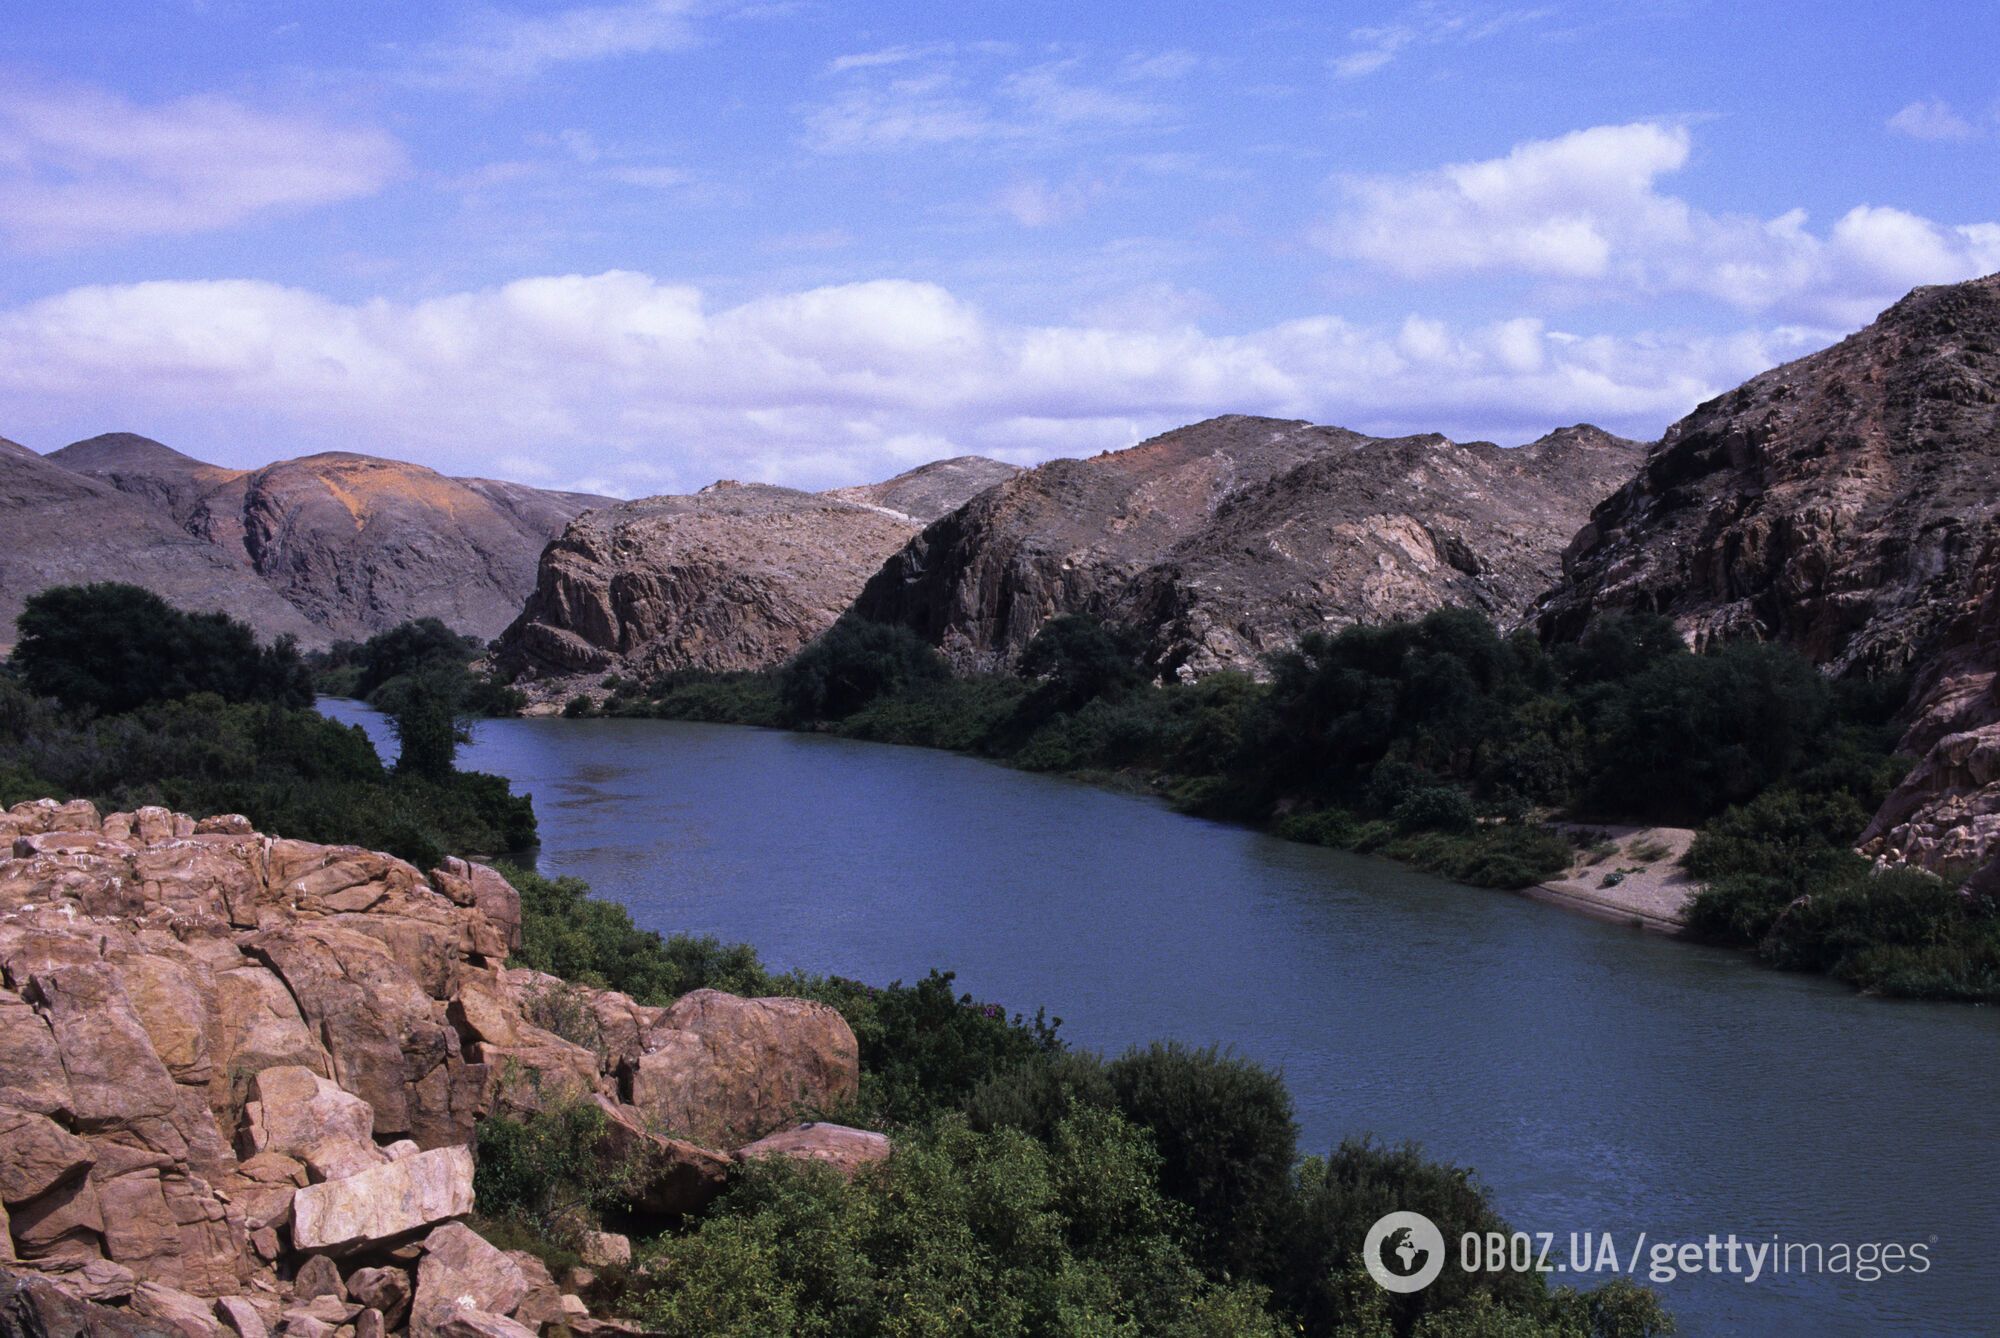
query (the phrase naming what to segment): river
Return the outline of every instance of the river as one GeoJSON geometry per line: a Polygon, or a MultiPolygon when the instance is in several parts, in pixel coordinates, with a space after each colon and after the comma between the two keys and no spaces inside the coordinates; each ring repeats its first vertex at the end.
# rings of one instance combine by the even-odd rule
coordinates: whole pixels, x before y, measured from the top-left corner
{"type": "MultiPolygon", "coordinates": [[[[1474,1167],[1512,1226],[1556,1235],[1555,1263],[1568,1259],[1570,1232],[1612,1233],[1620,1251],[1735,1234],[1744,1241],[1923,1244],[1929,1270],[1881,1277],[1684,1275],[1658,1286],[1687,1335],[1988,1334],[2000,1319],[2000,1010],[1868,1000],[1826,981],[1768,971],[1737,953],[1676,942],[1501,893],[1468,889],[1379,860],[1308,847],[1177,814],[1155,802],[938,752],[732,727],[652,721],[527,719],[482,722],[460,764],[505,776],[534,798],[542,829],[541,871],[581,876],[649,928],[751,942],[773,969],[802,968],[884,982],[947,966],[973,995],[1031,1013],[1045,1004],[1072,1043],[1112,1051],[1155,1037],[1221,1044],[1282,1070],[1295,1097],[1306,1152],[1361,1134],[1420,1141],[1431,1156],[1474,1167]]],[[[383,737],[380,718],[356,703],[322,707],[383,737]]]]}

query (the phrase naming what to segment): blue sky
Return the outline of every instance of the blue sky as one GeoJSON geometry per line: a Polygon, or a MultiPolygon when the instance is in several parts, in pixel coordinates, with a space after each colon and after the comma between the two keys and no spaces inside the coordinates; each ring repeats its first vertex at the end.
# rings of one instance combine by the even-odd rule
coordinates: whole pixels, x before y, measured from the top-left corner
{"type": "Polygon", "coordinates": [[[830,487],[968,450],[1030,461],[1119,447],[1177,423],[1232,410],[1514,443],[1578,419],[1649,437],[1704,397],[1852,330],[1912,285],[2000,270],[2000,11],[1985,3],[1862,5],[1629,4],[1011,5],[623,2],[588,5],[161,3],[54,7],[10,0],[0,34],[0,433],[45,450],[99,430],[134,429],[227,465],[339,447],[415,459],[444,469],[631,494],[692,488],[722,475],[830,487]]]}

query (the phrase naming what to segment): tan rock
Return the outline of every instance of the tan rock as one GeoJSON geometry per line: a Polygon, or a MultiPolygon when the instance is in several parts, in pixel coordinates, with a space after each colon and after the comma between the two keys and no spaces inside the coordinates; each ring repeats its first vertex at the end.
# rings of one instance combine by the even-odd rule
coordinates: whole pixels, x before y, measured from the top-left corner
{"type": "Polygon", "coordinates": [[[132,1126],[142,1121],[164,1121],[177,1111],[173,1079],[155,1052],[113,969],[102,965],[74,965],[35,974],[32,986],[44,1003],[69,1084],[77,1127],[91,1132],[132,1126]]]}
{"type": "Polygon", "coordinates": [[[385,1317],[378,1311],[371,1309],[364,1309],[354,1319],[354,1338],[384,1338],[386,1331],[385,1317]]]}
{"type": "Polygon", "coordinates": [[[398,1326],[414,1292],[409,1274],[400,1268],[371,1266],[358,1269],[347,1278],[348,1297],[379,1313],[390,1327],[398,1326]]]}
{"type": "Polygon", "coordinates": [[[330,1067],[329,1057],[307,1025],[291,993],[277,975],[261,965],[247,964],[215,973],[215,1027],[212,1042],[213,1077],[210,1082],[209,1101],[223,1127],[236,1130],[256,1075],[267,1068],[297,1066],[325,1075],[330,1067]]]}
{"type": "Polygon", "coordinates": [[[858,1042],[840,1012],[823,1003],[791,998],[746,999],[708,988],[687,994],[672,1007],[646,1037],[647,1048],[632,1079],[632,1102],[657,1126],[706,1146],[738,1147],[794,1120],[802,1110],[835,1108],[855,1099],[859,1082],[858,1042]]]}
{"type": "Polygon", "coordinates": [[[316,1254],[309,1257],[298,1267],[293,1280],[294,1293],[301,1301],[310,1301],[316,1297],[329,1295],[344,1303],[349,1299],[349,1293],[335,1261],[328,1255],[316,1254]]]}
{"type": "Polygon", "coordinates": [[[645,1129],[641,1113],[600,1096],[592,1099],[606,1118],[598,1152],[606,1162],[622,1166],[639,1164],[643,1169],[633,1192],[634,1209],[672,1217],[697,1212],[713,1200],[726,1184],[732,1163],[728,1157],[681,1139],[668,1139],[645,1129]]]}
{"type": "Polygon", "coordinates": [[[76,1255],[38,1261],[35,1267],[60,1281],[71,1292],[87,1300],[108,1303],[123,1301],[130,1297],[137,1284],[137,1278],[131,1269],[101,1257],[76,1255]]]}
{"type": "Polygon", "coordinates": [[[207,1040],[208,997],[194,968],[155,954],[129,958],[117,964],[118,978],[155,1052],[177,1082],[207,1084],[212,1076],[207,1040]]]}
{"type": "Polygon", "coordinates": [[[86,1141],[71,1134],[47,1117],[37,1114],[0,1110],[0,1165],[0,1204],[17,1205],[42,1195],[64,1181],[82,1175],[97,1159],[86,1141]]]}
{"type": "Polygon", "coordinates": [[[578,1247],[578,1255],[586,1265],[596,1268],[624,1267],[630,1264],[632,1256],[632,1246],[629,1238],[621,1234],[597,1231],[584,1232],[578,1247]]]}
{"type": "Polygon", "coordinates": [[[255,1100],[245,1107],[248,1143],[256,1152],[274,1152],[306,1162],[315,1149],[332,1142],[373,1148],[374,1112],[367,1102],[304,1066],[282,1066],[263,1069],[254,1076],[255,1100]]]}
{"type": "Polygon", "coordinates": [[[295,1248],[339,1253],[360,1246],[387,1241],[469,1212],[473,1205],[473,1161],[470,1151],[462,1145],[435,1149],[352,1176],[298,1190],[294,1196],[292,1235],[295,1248]]]}
{"type": "Polygon", "coordinates": [[[135,1288],[129,1305],[133,1313],[156,1322],[182,1338],[220,1338],[222,1327],[213,1315],[211,1303],[158,1282],[142,1281],[135,1288]]]}
{"type": "Polygon", "coordinates": [[[10,1228],[19,1258],[36,1261],[62,1257],[86,1259],[103,1256],[104,1220],[95,1187],[87,1177],[66,1181],[30,1202],[10,1206],[10,1228]]]}
{"type": "Polygon", "coordinates": [[[436,1229],[425,1240],[425,1254],[419,1267],[410,1323],[411,1338],[426,1338],[440,1330],[450,1315],[465,1310],[502,1315],[511,1313],[529,1293],[529,1282],[516,1262],[462,1223],[449,1223],[436,1229]]]}
{"type": "Polygon", "coordinates": [[[50,1115],[70,1115],[72,1108],[72,1097],[53,1034],[45,1020],[14,991],[0,988],[0,1108],[50,1115]]]}
{"type": "Polygon", "coordinates": [[[527,1283],[527,1291],[511,1313],[513,1318],[533,1330],[540,1331],[543,1326],[560,1322],[563,1316],[560,1304],[561,1293],[548,1269],[538,1257],[524,1251],[505,1251],[506,1255],[520,1270],[527,1283]]]}
{"type": "Polygon", "coordinates": [[[439,1322],[433,1332],[440,1338],[535,1338],[535,1331],[512,1319],[472,1309],[453,1308],[439,1322]]]}
{"type": "Polygon", "coordinates": [[[219,1298],[214,1305],[214,1315],[221,1325],[241,1338],[267,1338],[268,1330],[259,1311],[247,1298],[239,1296],[219,1298]]]}
{"type": "Polygon", "coordinates": [[[831,1165],[850,1179],[865,1166],[888,1160],[892,1145],[886,1135],[823,1122],[812,1122],[768,1136],[744,1147],[734,1154],[740,1162],[776,1156],[831,1165]]]}

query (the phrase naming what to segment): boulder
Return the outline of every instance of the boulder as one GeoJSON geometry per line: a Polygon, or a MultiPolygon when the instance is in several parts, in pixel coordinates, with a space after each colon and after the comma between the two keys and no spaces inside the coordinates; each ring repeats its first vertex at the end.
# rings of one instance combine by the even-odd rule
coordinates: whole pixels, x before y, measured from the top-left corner
{"type": "Polygon", "coordinates": [[[858,1042],[840,1012],[819,1002],[790,998],[747,999],[708,988],[685,995],[651,1028],[631,1086],[631,1101],[656,1126],[705,1146],[739,1147],[793,1121],[802,1110],[837,1108],[857,1097],[859,1080],[858,1042]]]}
{"type": "Polygon", "coordinates": [[[105,965],[71,965],[36,973],[32,979],[33,989],[44,1004],[71,1093],[71,1104],[78,1130],[88,1132],[135,1127],[149,1121],[165,1121],[176,1112],[175,1085],[137,1017],[115,972],[105,965]]]}
{"type": "Polygon", "coordinates": [[[246,1133],[251,1148],[257,1152],[273,1152],[304,1161],[322,1144],[340,1143],[373,1147],[374,1112],[367,1102],[302,1065],[265,1068],[254,1079],[256,1099],[246,1106],[246,1133]]]}
{"type": "Polygon", "coordinates": [[[349,1298],[379,1313],[390,1327],[399,1326],[413,1293],[410,1275],[400,1268],[371,1266],[357,1269],[346,1279],[349,1298]]]}
{"type": "Polygon", "coordinates": [[[308,1257],[298,1268],[293,1279],[294,1294],[302,1301],[309,1301],[319,1296],[330,1295],[343,1302],[348,1300],[349,1294],[336,1263],[331,1257],[323,1254],[317,1254],[308,1257]]]}
{"type": "Polygon", "coordinates": [[[86,1294],[74,1293],[48,1279],[0,1268],[0,1334],[25,1338],[160,1338],[164,1327],[126,1310],[95,1303],[86,1294]]]}
{"type": "Polygon", "coordinates": [[[410,1324],[411,1338],[427,1338],[441,1329],[452,1314],[464,1310],[500,1315],[513,1313],[530,1291],[529,1282],[517,1262],[461,1223],[449,1223],[434,1230],[424,1242],[424,1256],[419,1266],[410,1324]]]}
{"type": "Polygon", "coordinates": [[[41,1196],[66,1180],[83,1175],[97,1160],[88,1143],[41,1114],[0,1110],[0,1147],[6,1150],[0,1158],[0,1204],[18,1205],[41,1196]]]}
{"type": "Polygon", "coordinates": [[[132,1313],[153,1321],[181,1338],[220,1338],[222,1327],[213,1315],[211,1304],[187,1293],[156,1282],[148,1281],[137,1284],[129,1304],[132,1313]]]}
{"type": "Polygon", "coordinates": [[[512,1319],[472,1309],[453,1308],[444,1317],[434,1331],[440,1338],[536,1338],[535,1331],[512,1319]]]}
{"type": "Polygon", "coordinates": [[[849,1179],[865,1166],[887,1160],[891,1153],[891,1143],[887,1135],[824,1122],[811,1122],[767,1136],[738,1150],[734,1155],[740,1162],[776,1156],[831,1165],[849,1179]]]}
{"type": "Polygon", "coordinates": [[[434,1149],[348,1177],[300,1189],[294,1195],[292,1237],[295,1248],[340,1253],[362,1246],[393,1240],[470,1212],[473,1205],[473,1157],[463,1145],[434,1149]]]}
{"type": "Polygon", "coordinates": [[[629,1238],[620,1234],[598,1231],[589,1231],[584,1233],[578,1247],[578,1255],[585,1264],[593,1268],[623,1267],[630,1264],[632,1257],[632,1246],[629,1238]]]}
{"type": "Polygon", "coordinates": [[[733,1163],[725,1156],[681,1139],[669,1139],[644,1129],[640,1112],[598,1096],[593,1100],[606,1117],[597,1155],[607,1163],[620,1166],[640,1165],[640,1173],[632,1192],[633,1209],[663,1216],[680,1216],[700,1211],[723,1190],[733,1163]]]}
{"type": "Polygon", "coordinates": [[[238,1338],[267,1338],[268,1330],[261,1315],[255,1306],[245,1297],[234,1296],[217,1299],[214,1306],[214,1315],[223,1327],[236,1334],[238,1338]]]}

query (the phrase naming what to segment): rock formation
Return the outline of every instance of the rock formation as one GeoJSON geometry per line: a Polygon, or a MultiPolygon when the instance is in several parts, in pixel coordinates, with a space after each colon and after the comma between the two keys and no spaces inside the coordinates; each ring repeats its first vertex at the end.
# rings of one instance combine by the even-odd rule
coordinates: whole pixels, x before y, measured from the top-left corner
{"type": "Polygon", "coordinates": [[[723,671],[761,668],[784,661],[844,612],[869,576],[927,521],[1015,472],[1012,467],[970,456],[922,467],[880,484],[817,495],[768,485],[720,482],[694,495],[653,496],[581,515],[543,552],[533,594],[502,640],[500,664],[521,676],[530,691],[566,691],[611,673],[647,678],[676,669],[723,671]]]}
{"type": "Polygon", "coordinates": [[[1298,422],[1231,415],[1182,428],[1123,451],[1047,464],[1000,483],[927,528],[871,578],[855,606],[861,616],[915,628],[964,670],[1010,665],[1047,618],[1085,612],[1136,630],[1161,671],[1189,675],[1247,666],[1306,631],[1416,614],[1447,604],[1471,604],[1509,623],[1555,575],[1557,555],[1595,499],[1624,479],[1641,456],[1638,445],[1582,425],[1514,450],[1432,436],[1386,439],[1298,422]]]}
{"type": "Polygon", "coordinates": [[[359,639],[417,617],[435,616],[462,633],[489,640],[512,620],[534,582],[535,563],[544,545],[580,512],[610,499],[489,480],[450,478],[420,466],[352,453],[329,453],[280,462],[255,470],[230,470],[208,465],[141,436],[110,433],[54,451],[51,462],[108,484],[157,508],[188,533],[206,539],[252,571],[332,638],[359,639]]]}
{"type": "Polygon", "coordinates": [[[2000,661],[1994,606],[2000,540],[2000,275],[1957,285],[1916,289],[1865,329],[1830,348],[1764,374],[1701,406],[1669,430],[1636,477],[1597,508],[1564,557],[1564,579],[1536,610],[1545,636],[1571,636],[1603,609],[1643,609],[1669,614],[1695,646],[1743,635],[1792,644],[1832,673],[1910,673],[1917,687],[1905,748],[1924,760],[1872,823],[1864,843],[1871,853],[1934,866],[1991,852],[2000,808],[1992,673],[2000,661]]]}
{"type": "Polygon", "coordinates": [[[849,1171],[887,1151],[876,1135],[797,1124],[798,1112],[851,1102],[858,1088],[858,1046],[838,1012],[818,1003],[697,992],[664,1009],[506,966],[520,930],[519,896],[491,869],[454,859],[428,875],[385,854],[259,835],[239,816],[196,820],[158,808],[100,816],[89,803],[41,801],[0,813],[0,1016],[0,1326],[37,1323],[67,1332],[374,1338],[405,1326],[412,1335],[586,1333],[599,1325],[531,1256],[496,1249],[460,1221],[475,1208],[473,1133],[479,1119],[582,1100],[604,1113],[599,1155],[644,1168],[631,1193],[635,1213],[674,1216],[699,1209],[724,1183],[735,1151],[836,1161],[849,1171]]]}
{"type": "Polygon", "coordinates": [[[54,585],[117,580],[145,586],[177,606],[195,612],[223,611],[252,624],[266,640],[289,633],[308,646],[325,645],[329,636],[223,549],[185,531],[166,513],[101,481],[77,474],[9,441],[0,456],[0,596],[0,652],[13,645],[16,621],[29,596],[54,585]]]}
{"type": "Polygon", "coordinates": [[[951,511],[985,490],[1022,472],[1019,467],[979,456],[961,456],[930,462],[882,482],[828,490],[823,496],[888,509],[925,524],[951,511]]]}

